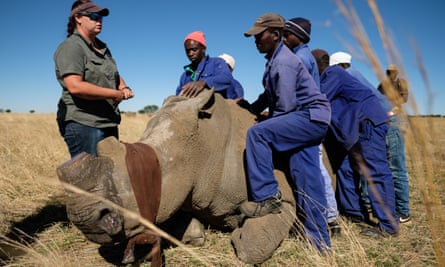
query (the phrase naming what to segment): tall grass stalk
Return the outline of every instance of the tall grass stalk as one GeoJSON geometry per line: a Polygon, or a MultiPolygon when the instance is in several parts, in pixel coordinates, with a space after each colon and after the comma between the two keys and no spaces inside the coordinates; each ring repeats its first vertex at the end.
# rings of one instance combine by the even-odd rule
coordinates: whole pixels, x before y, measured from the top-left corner
{"type": "MultiPolygon", "coordinates": [[[[441,202],[439,194],[439,190],[443,190],[437,183],[438,174],[435,171],[432,158],[433,152],[426,140],[432,140],[425,135],[434,133],[434,124],[432,120],[427,120],[426,125],[423,123],[410,123],[406,138],[407,155],[416,163],[410,176],[411,181],[420,189],[423,197],[423,201],[427,215],[426,217],[433,240],[434,250],[436,254],[439,266],[445,266],[445,228],[445,209],[441,202]]],[[[384,74],[383,69],[374,51],[363,27],[360,19],[351,1],[347,1],[346,5],[340,0],[334,0],[351,27],[352,32],[358,43],[361,49],[371,64],[373,70],[379,81],[383,81],[386,78],[384,74]]],[[[404,75],[402,60],[394,43],[387,33],[385,25],[376,3],[374,0],[367,0],[368,4],[372,12],[389,62],[396,63],[404,75]]],[[[431,108],[433,99],[427,73],[420,53],[417,49],[415,52],[420,72],[426,86],[426,93],[428,94],[431,108]]],[[[418,115],[418,110],[415,100],[411,96],[409,104],[413,111],[418,115]]],[[[396,91],[392,88],[392,90],[387,90],[390,100],[393,101],[399,96],[394,95],[396,91]]],[[[406,111],[402,110],[405,117],[407,116],[406,111]]],[[[409,85],[409,77],[406,77],[409,85]]]]}

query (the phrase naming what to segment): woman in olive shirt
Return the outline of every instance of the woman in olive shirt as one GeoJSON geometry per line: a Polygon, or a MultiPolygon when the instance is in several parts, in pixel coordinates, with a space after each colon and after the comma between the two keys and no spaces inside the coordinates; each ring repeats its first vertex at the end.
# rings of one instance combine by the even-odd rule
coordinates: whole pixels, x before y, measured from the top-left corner
{"type": "Polygon", "coordinates": [[[57,119],[60,131],[68,147],[71,158],[82,152],[86,152],[96,156],[96,146],[99,141],[109,136],[114,136],[118,139],[118,126],[121,119],[118,104],[123,100],[131,98],[135,96],[118,72],[116,64],[106,44],[96,37],[102,31],[102,17],[109,15],[109,10],[98,6],[92,1],[79,0],[73,3],[68,24],[68,36],[57,49],[54,55],[55,67],[57,79],[63,90],[58,106],[57,119]]]}

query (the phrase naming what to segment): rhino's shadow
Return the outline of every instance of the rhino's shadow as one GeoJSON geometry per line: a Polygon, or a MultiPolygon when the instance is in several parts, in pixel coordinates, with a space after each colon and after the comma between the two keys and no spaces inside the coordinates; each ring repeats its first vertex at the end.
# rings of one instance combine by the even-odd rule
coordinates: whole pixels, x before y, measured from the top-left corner
{"type": "Polygon", "coordinates": [[[66,206],[58,201],[51,201],[37,212],[25,218],[18,222],[13,223],[10,227],[9,232],[5,234],[3,238],[10,242],[0,242],[0,263],[5,260],[9,260],[14,257],[25,254],[25,251],[16,245],[10,245],[11,241],[15,243],[27,245],[31,244],[35,242],[35,238],[39,233],[43,232],[54,224],[60,222],[67,225],[69,222],[67,217],[66,206]]]}
{"type": "MultiPolygon", "coordinates": [[[[65,204],[56,200],[50,202],[35,213],[19,221],[12,224],[9,231],[4,236],[0,238],[0,266],[12,260],[16,257],[26,254],[26,250],[22,248],[21,249],[19,244],[23,244],[25,246],[35,243],[35,239],[39,233],[41,233],[56,223],[61,223],[67,227],[70,223],[68,218],[65,204]],[[12,245],[12,243],[17,243],[17,245],[12,245]],[[3,238],[6,242],[2,242],[3,238]]],[[[100,254],[105,260],[118,266],[119,266],[122,259],[126,244],[126,241],[114,246],[101,246],[98,250],[100,254]]],[[[151,246],[136,246],[135,251],[135,258],[141,258],[151,251],[151,246]]]]}
{"type": "MultiPolygon", "coordinates": [[[[25,246],[35,243],[35,239],[39,233],[42,233],[56,223],[61,223],[66,226],[70,224],[67,213],[65,204],[57,200],[50,200],[47,204],[35,213],[26,217],[20,221],[14,223],[10,226],[10,230],[4,236],[0,238],[0,266],[12,260],[16,257],[26,254],[26,250],[22,248],[18,244],[22,244],[25,246]],[[3,238],[6,242],[2,242],[3,238]],[[13,243],[18,245],[10,245],[13,243]]],[[[159,226],[161,229],[168,232],[175,238],[180,239],[185,231],[189,221],[192,217],[188,213],[180,212],[159,226]]],[[[104,260],[117,266],[122,266],[121,262],[127,242],[122,242],[115,245],[103,245],[98,248],[98,252],[102,256],[104,260]]],[[[137,245],[135,248],[135,259],[141,259],[151,251],[151,245],[137,245]]],[[[164,249],[172,246],[172,244],[167,242],[162,242],[162,248],[164,249]]]]}

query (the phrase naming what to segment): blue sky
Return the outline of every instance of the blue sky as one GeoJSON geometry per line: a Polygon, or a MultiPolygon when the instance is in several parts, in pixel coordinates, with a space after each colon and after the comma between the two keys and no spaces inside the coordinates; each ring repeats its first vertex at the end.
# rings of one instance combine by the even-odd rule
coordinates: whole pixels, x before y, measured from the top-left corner
{"type": "MultiPolygon", "coordinates": [[[[162,105],[163,100],[174,93],[184,66],[189,63],[183,48],[183,39],[190,32],[200,30],[205,33],[207,41],[207,52],[211,57],[227,52],[236,58],[234,76],[243,84],[246,99],[253,102],[263,89],[261,83],[265,59],[256,49],[253,38],[245,38],[243,34],[261,14],[269,12],[279,13],[286,18],[304,17],[312,21],[310,49],[321,48],[331,53],[339,51],[353,52],[353,64],[373,85],[379,83],[369,64],[352,34],[351,27],[340,12],[334,1],[328,0],[299,1],[295,0],[243,0],[207,1],[153,0],[147,1],[137,0],[116,1],[96,0],[97,5],[109,8],[111,14],[103,19],[103,29],[99,37],[108,44],[117,63],[120,73],[136,94],[135,98],[123,102],[120,107],[124,111],[137,111],[148,105],[162,105]]],[[[61,89],[55,78],[53,56],[55,49],[66,38],[66,27],[72,0],[0,0],[0,28],[2,36],[0,47],[0,109],[26,113],[33,109],[39,113],[55,113],[61,89]]],[[[404,71],[411,85],[410,97],[414,99],[420,114],[445,114],[445,84],[440,63],[444,62],[442,35],[445,24],[445,2],[437,0],[418,1],[414,0],[375,0],[387,30],[398,51],[404,71]],[[418,50],[428,76],[430,93],[420,73],[414,47],[418,50]]],[[[367,1],[351,1],[361,20],[381,65],[385,68],[389,63],[367,1]]],[[[415,113],[413,109],[408,106],[408,112],[415,113]]]]}

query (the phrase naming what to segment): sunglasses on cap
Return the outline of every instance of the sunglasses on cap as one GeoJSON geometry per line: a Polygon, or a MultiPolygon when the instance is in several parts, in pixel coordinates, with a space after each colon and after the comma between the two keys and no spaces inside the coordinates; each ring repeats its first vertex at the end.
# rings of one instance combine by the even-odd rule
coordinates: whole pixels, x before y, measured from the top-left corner
{"type": "Polygon", "coordinates": [[[85,16],[89,18],[94,21],[97,21],[102,19],[104,17],[98,13],[80,13],[81,16],[85,16]]]}

